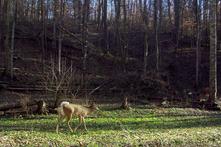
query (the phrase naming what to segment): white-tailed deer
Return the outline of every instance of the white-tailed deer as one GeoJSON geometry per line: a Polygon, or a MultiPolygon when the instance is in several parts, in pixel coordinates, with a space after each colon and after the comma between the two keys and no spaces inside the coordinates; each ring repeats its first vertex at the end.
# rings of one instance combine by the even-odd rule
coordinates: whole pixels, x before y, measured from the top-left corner
{"type": "Polygon", "coordinates": [[[70,125],[70,122],[73,116],[78,116],[79,120],[79,124],[75,127],[74,131],[76,131],[82,124],[83,123],[85,130],[87,130],[84,118],[91,113],[97,110],[99,110],[98,107],[96,107],[94,103],[88,107],[87,107],[80,105],[76,104],[72,104],[68,102],[62,102],[60,106],[56,109],[58,113],[58,120],[56,128],[56,131],[58,134],[59,130],[59,126],[61,122],[65,119],[67,120],[67,123],[69,128],[72,133],[73,131],[70,125]]]}

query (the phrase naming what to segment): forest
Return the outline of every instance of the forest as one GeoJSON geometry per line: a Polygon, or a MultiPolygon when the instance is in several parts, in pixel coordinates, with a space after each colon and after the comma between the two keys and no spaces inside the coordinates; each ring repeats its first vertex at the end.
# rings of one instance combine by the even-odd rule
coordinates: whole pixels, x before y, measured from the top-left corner
{"type": "MultiPolygon", "coordinates": [[[[74,145],[81,146],[208,146],[217,146],[221,145],[219,137],[221,129],[220,95],[221,89],[221,34],[221,0],[0,0],[0,119],[0,131],[0,146],[18,146],[22,145],[33,146],[70,146],[74,145]],[[79,117],[80,126],[82,122],[87,131],[84,118],[96,109],[86,120],[89,132],[78,131],[75,127],[75,133],[69,133],[69,129],[73,131],[68,120],[68,125],[61,125],[62,133],[58,133],[59,118],[63,115],[69,118],[67,114],[60,112],[60,107],[64,113],[66,108],[73,110],[73,114],[79,117]],[[74,109],[82,110],[85,114],[80,116],[74,109]],[[57,134],[55,133],[57,113],[58,113],[57,134]],[[40,137],[32,137],[36,132],[40,137]],[[47,134],[48,138],[44,138],[43,132],[47,134]],[[169,135],[165,132],[172,129],[169,135]],[[113,142],[108,137],[114,137],[113,142]],[[75,139],[70,141],[74,134],[75,139]]],[[[75,126],[79,120],[74,120],[75,126]]]]}

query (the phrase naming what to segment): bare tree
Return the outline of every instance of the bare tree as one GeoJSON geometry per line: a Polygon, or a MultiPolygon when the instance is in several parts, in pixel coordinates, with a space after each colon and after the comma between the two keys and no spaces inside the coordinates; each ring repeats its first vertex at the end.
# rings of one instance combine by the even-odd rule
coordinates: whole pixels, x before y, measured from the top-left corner
{"type": "Polygon", "coordinates": [[[159,71],[159,43],[158,38],[159,40],[158,36],[159,30],[159,0],[155,0],[154,3],[154,28],[155,38],[155,42],[156,58],[156,71],[159,71]]]}
{"type": "Polygon", "coordinates": [[[200,57],[200,24],[201,26],[200,19],[201,13],[200,9],[201,5],[199,4],[199,0],[194,0],[194,9],[196,21],[196,86],[198,89],[199,83],[199,73],[200,57]]]}
{"type": "Polygon", "coordinates": [[[81,16],[82,8],[82,4],[81,0],[78,0],[78,17],[77,21],[79,30],[81,29],[82,15],[81,16]]]}
{"type": "Polygon", "coordinates": [[[54,0],[53,7],[53,35],[52,48],[55,49],[56,49],[57,45],[56,44],[57,36],[56,38],[57,34],[57,29],[58,17],[59,1],[58,0],[54,0]]]}
{"type": "Polygon", "coordinates": [[[3,30],[2,32],[3,28],[3,17],[2,19],[3,15],[3,6],[1,5],[3,5],[1,0],[0,1],[0,51],[2,51],[3,45],[3,30]]]}
{"type": "Polygon", "coordinates": [[[65,98],[67,92],[71,92],[72,88],[73,87],[70,87],[71,82],[73,85],[74,77],[75,72],[72,71],[72,66],[69,67],[64,70],[63,70],[59,72],[58,67],[55,63],[51,56],[51,62],[50,64],[45,66],[45,71],[43,75],[42,76],[42,80],[44,85],[43,86],[45,87],[46,91],[51,92],[54,94],[54,101],[55,99],[54,107],[57,107],[59,104],[59,102],[62,97],[65,98]]]}
{"type": "Polygon", "coordinates": [[[169,29],[172,25],[172,21],[171,10],[171,0],[167,0],[168,13],[168,17],[169,21],[168,19],[169,23],[169,29]]]}
{"type": "MultiPolygon", "coordinates": [[[[62,50],[62,46],[63,34],[61,29],[59,30],[58,39],[58,70],[60,74],[62,69],[61,64],[62,60],[61,62],[62,59],[61,56],[62,50]]],[[[62,26],[63,24],[64,7],[65,3],[64,0],[61,0],[60,3],[60,8],[59,21],[59,25],[62,26]]]]}
{"type": "Polygon", "coordinates": [[[122,1],[122,6],[121,4],[123,11],[123,30],[122,39],[121,50],[123,65],[123,71],[126,72],[127,55],[128,49],[128,41],[127,36],[128,38],[127,31],[127,11],[126,4],[126,0],[122,0],[121,3],[122,1]]]}
{"type": "Polygon", "coordinates": [[[209,96],[209,100],[210,106],[212,106],[214,105],[217,98],[217,30],[216,26],[217,26],[216,10],[217,6],[216,5],[216,1],[212,0],[209,0],[209,10],[210,28],[210,65],[209,82],[209,90],[210,88],[209,96]]]}
{"type": "Polygon", "coordinates": [[[209,16],[208,12],[209,8],[208,4],[208,0],[204,0],[203,5],[203,24],[206,34],[208,33],[208,16],[209,16]]]}
{"type": "Polygon", "coordinates": [[[179,43],[179,39],[180,25],[180,0],[174,0],[174,4],[175,18],[175,36],[176,50],[177,51],[179,43]]]}
{"type": "MultiPolygon", "coordinates": [[[[31,3],[31,13],[29,17],[31,17],[29,19],[30,21],[35,20],[36,20],[36,13],[35,6],[36,0],[32,0],[31,3]]],[[[28,13],[29,9],[28,7],[27,14],[28,15],[29,11],[28,13]]]]}
{"type": "MultiPolygon", "coordinates": [[[[149,52],[148,45],[149,47],[148,43],[148,39],[149,25],[149,13],[147,9],[147,0],[144,0],[143,4],[142,5],[142,0],[139,0],[140,7],[140,11],[145,25],[144,42],[144,68],[143,66],[144,70],[143,68],[144,72],[144,75],[146,75],[147,69],[147,59],[149,52]]],[[[149,1],[149,6],[151,6],[152,1],[150,0],[149,1]]]]}
{"type": "Polygon", "coordinates": [[[116,42],[117,47],[121,47],[120,30],[119,29],[120,22],[120,18],[121,10],[120,12],[121,8],[121,0],[114,0],[115,10],[115,28],[116,40],[117,44],[116,42]]]}
{"type": "Polygon", "coordinates": [[[7,1],[5,1],[4,4],[4,9],[3,7],[4,14],[3,18],[4,22],[4,33],[3,33],[5,37],[4,42],[5,58],[5,68],[8,75],[11,75],[9,74],[11,70],[10,63],[11,63],[10,60],[10,46],[9,42],[10,30],[9,32],[10,28],[10,18],[11,2],[13,1],[9,0],[7,1]]]}
{"type": "Polygon", "coordinates": [[[102,0],[98,0],[97,7],[97,30],[101,29],[100,28],[101,22],[100,24],[101,16],[102,4],[102,0]]]}
{"type": "Polygon", "coordinates": [[[86,91],[87,87],[86,72],[87,68],[88,52],[88,40],[87,42],[88,34],[88,26],[89,14],[90,0],[84,0],[83,9],[82,26],[82,38],[83,42],[82,46],[83,56],[84,54],[83,59],[83,68],[82,81],[82,85],[84,85],[85,91],[85,95],[87,98],[87,93],[86,91]]]}
{"type": "Polygon", "coordinates": [[[158,7],[159,11],[158,9],[159,13],[159,25],[158,23],[159,27],[159,31],[162,31],[163,26],[162,28],[163,14],[163,0],[159,0],[158,2],[159,4],[158,5],[159,9],[158,7]]]}
{"type": "Polygon", "coordinates": [[[42,70],[44,73],[44,67],[45,53],[45,44],[46,40],[45,42],[46,38],[46,34],[45,21],[45,4],[44,0],[41,0],[41,14],[42,28],[41,41],[42,55],[42,70]]]}
{"type": "Polygon", "coordinates": [[[14,48],[15,44],[14,46],[15,31],[16,21],[17,7],[17,1],[15,0],[13,0],[12,5],[13,3],[13,12],[12,10],[13,14],[12,23],[11,38],[11,42],[10,57],[10,75],[12,81],[13,79],[13,66],[14,68],[13,62],[14,52],[14,48]]]}
{"type": "Polygon", "coordinates": [[[105,51],[109,50],[108,49],[108,39],[107,24],[107,0],[103,0],[103,16],[102,20],[103,24],[102,22],[103,26],[103,32],[104,46],[105,51]]]}

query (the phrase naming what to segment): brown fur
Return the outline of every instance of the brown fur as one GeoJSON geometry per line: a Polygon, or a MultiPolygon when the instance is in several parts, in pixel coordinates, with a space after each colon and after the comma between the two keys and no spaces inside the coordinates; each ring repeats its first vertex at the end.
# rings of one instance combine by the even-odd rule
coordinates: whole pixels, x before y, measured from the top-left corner
{"type": "Polygon", "coordinates": [[[73,132],[73,131],[70,125],[70,122],[73,116],[77,116],[79,119],[79,124],[75,127],[74,131],[75,131],[81,126],[82,122],[86,131],[87,130],[86,125],[84,119],[85,117],[96,110],[98,110],[98,108],[93,104],[89,107],[81,106],[83,105],[73,104],[72,104],[65,103],[61,104],[61,106],[57,108],[58,116],[58,121],[56,129],[57,134],[58,133],[59,125],[65,118],[67,121],[68,126],[71,132],[73,132]]]}

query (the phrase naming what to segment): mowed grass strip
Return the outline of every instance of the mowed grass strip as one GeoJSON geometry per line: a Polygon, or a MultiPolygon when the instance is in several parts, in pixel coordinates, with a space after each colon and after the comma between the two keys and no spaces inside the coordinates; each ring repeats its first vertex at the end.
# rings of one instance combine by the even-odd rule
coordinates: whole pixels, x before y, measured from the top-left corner
{"type": "MultiPolygon", "coordinates": [[[[55,131],[57,119],[56,115],[43,116],[39,115],[28,117],[30,118],[1,118],[0,123],[0,146],[71,146],[75,145],[96,146],[172,146],[221,146],[221,112],[202,111],[198,109],[164,108],[148,109],[144,107],[133,108],[130,110],[121,110],[109,107],[102,107],[100,111],[96,112],[86,119],[87,127],[89,131],[86,132],[82,126],[76,133],[71,133],[68,128],[66,123],[63,123],[60,128],[60,132],[58,135],[55,131]]],[[[74,118],[72,121],[72,127],[78,124],[78,119],[74,118]]]]}

